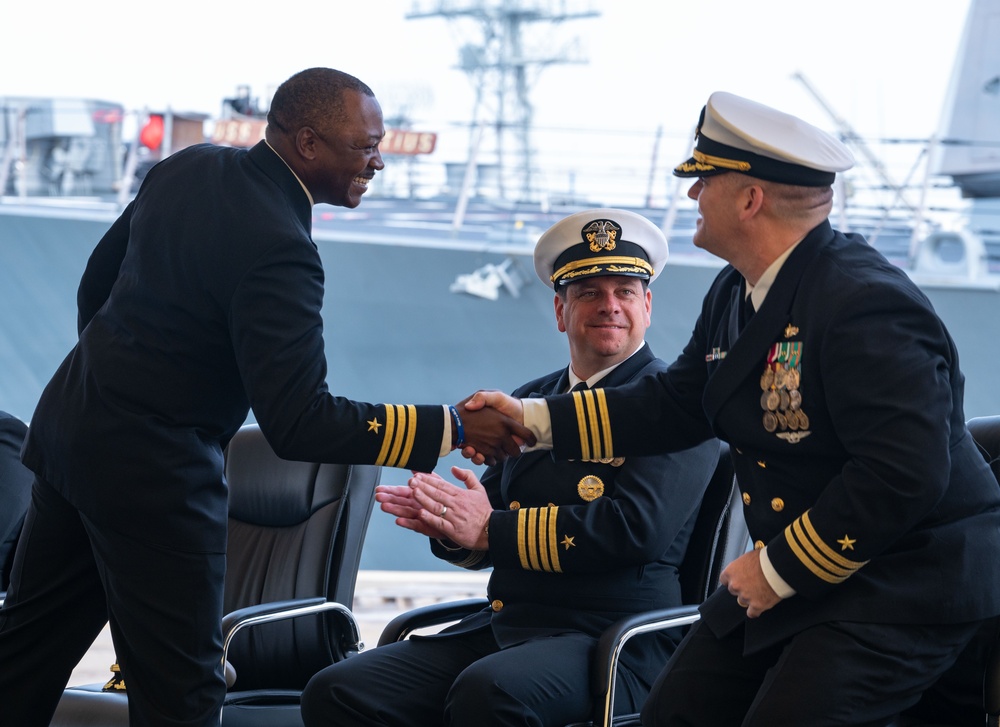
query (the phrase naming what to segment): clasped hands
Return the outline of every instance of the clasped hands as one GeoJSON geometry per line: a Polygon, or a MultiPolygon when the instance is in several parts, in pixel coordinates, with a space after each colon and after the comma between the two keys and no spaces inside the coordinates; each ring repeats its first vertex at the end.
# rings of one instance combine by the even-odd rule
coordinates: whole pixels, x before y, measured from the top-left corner
{"type": "Polygon", "coordinates": [[[494,390],[481,390],[456,405],[464,430],[464,438],[461,453],[475,464],[493,465],[509,457],[519,456],[523,446],[533,446],[536,442],[534,434],[523,425],[523,410],[520,400],[494,390]]]}
{"type": "Polygon", "coordinates": [[[465,487],[455,486],[434,473],[414,472],[407,485],[399,486],[378,485],[375,498],[384,512],[394,516],[397,525],[439,540],[472,550],[488,550],[487,526],[493,509],[485,490],[473,471],[452,466],[451,472],[465,487]]]}

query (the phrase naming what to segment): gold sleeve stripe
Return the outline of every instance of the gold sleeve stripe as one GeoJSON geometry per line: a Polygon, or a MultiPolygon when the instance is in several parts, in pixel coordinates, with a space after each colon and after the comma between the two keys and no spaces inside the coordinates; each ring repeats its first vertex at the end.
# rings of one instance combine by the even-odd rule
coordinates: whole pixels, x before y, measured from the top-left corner
{"type": "Polygon", "coordinates": [[[822,542],[809,520],[808,511],[784,529],[786,541],[795,555],[805,567],[820,579],[833,584],[841,583],[867,563],[849,560],[838,555],[822,542]]]}
{"type": "Polygon", "coordinates": [[[407,418],[406,416],[407,424],[403,452],[398,462],[399,466],[403,466],[409,461],[412,451],[416,436],[417,422],[416,407],[413,405],[406,405],[407,418]]]}
{"type": "Polygon", "coordinates": [[[593,455],[593,459],[600,459],[605,456],[601,453],[600,442],[598,435],[598,420],[593,391],[588,389],[581,392],[583,399],[586,412],[587,410],[588,437],[593,455]]]}
{"type": "Polygon", "coordinates": [[[387,461],[387,466],[396,466],[399,461],[399,454],[402,446],[402,442],[407,425],[406,414],[406,410],[403,406],[393,405],[396,413],[396,418],[397,424],[392,434],[392,445],[389,457],[387,461]]]}
{"type": "Polygon", "coordinates": [[[842,580],[850,576],[857,569],[845,568],[833,563],[823,557],[820,550],[810,538],[803,527],[801,517],[789,525],[793,530],[793,535],[809,559],[819,568],[842,580]]]}
{"type": "Polygon", "coordinates": [[[386,461],[392,441],[392,434],[395,430],[396,425],[395,418],[395,410],[393,406],[384,404],[386,420],[385,431],[381,448],[375,463],[377,465],[382,466],[386,466],[386,461]]]}
{"type": "Polygon", "coordinates": [[[837,584],[842,582],[846,578],[837,578],[819,568],[806,554],[795,540],[791,533],[791,525],[785,528],[785,537],[793,553],[814,575],[823,580],[832,584],[837,584]]]}
{"type": "Polygon", "coordinates": [[[547,546],[547,539],[549,516],[549,512],[548,508],[537,508],[538,518],[537,535],[536,539],[539,545],[539,570],[551,572],[550,555],[549,549],[547,546]]]}
{"type": "Polygon", "coordinates": [[[547,508],[549,521],[547,535],[548,550],[550,554],[551,568],[553,572],[562,573],[559,557],[556,526],[558,511],[558,505],[547,508]]]}
{"type": "Polygon", "coordinates": [[[525,570],[562,573],[559,560],[556,524],[559,506],[541,508],[521,508],[518,512],[518,523],[517,534],[518,554],[521,566],[525,570]]]}
{"type": "Polygon", "coordinates": [[[612,436],[606,394],[604,389],[597,389],[595,393],[598,403],[601,422],[604,434],[604,452],[603,457],[613,457],[612,436]]]}
{"type": "Polygon", "coordinates": [[[581,448],[581,459],[600,459],[612,456],[612,437],[606,396],[603,389],[587,390],[572,393],[576,410],[581,448]]]}
{"type": "Polygon", "coordinates": [[[829,560],[853,572],[866,565],[868,561],[857,561],[846,558],[828,546],[820,537],[812,525],[809,516],[808,510],[801,516],[802,525],[811,541],[815,543],[818,550],[829,560]]]}
{"type": "Polygon", "coordinates": [[[522,569],[527,570],[531,569],[528,561],[527,550],[527,512],[528,508],[521,508],[518,512],[517,541],[518,553],[522,569]]]}
{"type": "Polygon", "coordinates": [[[582,396],[582,392],[573,392],[573,396],[578,422],[578,427],[580,435],[581,453],[581,459],[587,460],[592,459],[588,442],[585,413],[584,412],[584,401],[582,396]]]}
{"type": "Polygon", "coordinates": [[[527,518],[526,533],[529,565],[532,570],[540,570],[537,533],[538,521],[538,508],[527,508],[528,512],[527,518]]]}
{"type": "Polygon", "coordinates": [[[409,460],[416,437],[416,407],[412,405],[396,405],[384,404],[386,416],[386,422],[383,442],[375,464],[382,466],[395,467],[404,467],[409,460]]]}

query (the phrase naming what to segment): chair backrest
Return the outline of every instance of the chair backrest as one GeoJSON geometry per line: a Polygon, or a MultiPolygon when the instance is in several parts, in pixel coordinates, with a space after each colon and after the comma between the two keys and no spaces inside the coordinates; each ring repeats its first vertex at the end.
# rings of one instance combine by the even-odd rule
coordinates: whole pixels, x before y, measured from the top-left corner
{"type": "MultiPolygon", "coordinates": [[[[290,599],[323,597],[351,608],[362,547],[374,501],[374,491],[380,477],[380,468],[373,466],[318,464],[278,459],[255,423],[241,428],[226,450],[226,475],[229,487],[229,527],[224,611],[228,613],[247,606],[290,599]]],[[[240,631],[230,644],[229,659],[237,672],[237,690],[265,688],[301,689],[314,672],[344,657],[340,631],[333,617],[319,615],[260,625],[240,631]]]]}
{"type": "Polygon", "coordinates": [[[1000,483],[1000,415],[971,418],[967,423],[968,428],[985,459],[989,463],[995,477],[1000,483]]]}
{"type": "Polygon", "coordinates": [[[739,490],[736,484],[729,446],[720,442],[719,459],[712,477],[706,489],[685,557],[680,568],[680,579],[683,599],[686,604],[699,604],[718,587],[720,574],[727,564],[747,550],[749,543],[749,536],[743,516],[739,490]]]}

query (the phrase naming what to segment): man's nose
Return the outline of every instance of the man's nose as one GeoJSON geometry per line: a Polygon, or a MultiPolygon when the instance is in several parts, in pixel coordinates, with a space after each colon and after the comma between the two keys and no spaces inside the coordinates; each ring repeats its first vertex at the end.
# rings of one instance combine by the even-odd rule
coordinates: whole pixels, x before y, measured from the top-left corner
{"type": "Polygon", "coordinates": [[[617,310],[620,306],[620,301],[613,291],[608,291],[600,295],[599,299],[602,310],[613,311],[617,310]]]}

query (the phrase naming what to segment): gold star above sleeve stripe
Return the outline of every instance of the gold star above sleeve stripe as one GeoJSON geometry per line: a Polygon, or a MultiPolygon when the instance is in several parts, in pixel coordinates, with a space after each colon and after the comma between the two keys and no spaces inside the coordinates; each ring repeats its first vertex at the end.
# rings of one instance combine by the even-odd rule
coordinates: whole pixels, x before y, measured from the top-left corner
{"type": "Polygon", "coordinates": [[[566,535],[560,543],[567,551],[571,547],[575,547],[574,536],[566,535]]]}
{"type": "MultiPolygon", "coordinates": [[[[840,584],[869,561],[857,561],[846,558],[823,541],[812,525],[808,511],[786,527],[784,534],[786,541],[794,554],[804,566],[820,579],[832,584],[840,584]]],[[[836,541],[846,549],[845,540],[852,544],[857,541],[847,539],[845,535],[845,539],[836,541]]]]}
{"type": "Polygon", "coordinates": [[[376,417],[371,420],[367,421],[369,426],[368,431],[374,431],[377,435],[379,432],[379,430],[382,425],[376,417]]]}
{"type": "Polygon", "coordinates": [[[841,550],[854,550],[853,545],[856,541],[856,539],[852,539],[845,533],[844,538],[836,540],[841,546],[841,550]]]}

